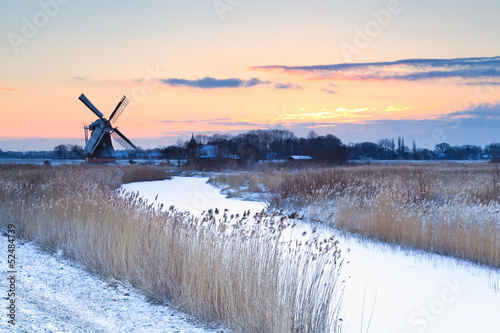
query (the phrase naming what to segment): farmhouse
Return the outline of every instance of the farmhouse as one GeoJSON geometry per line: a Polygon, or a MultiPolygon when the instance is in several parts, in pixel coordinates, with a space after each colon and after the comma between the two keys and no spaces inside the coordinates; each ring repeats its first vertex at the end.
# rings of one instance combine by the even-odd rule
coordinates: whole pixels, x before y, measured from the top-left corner
{"type": "Polygon", "coordinates": [[[187,164],[197,163],[209,161],[220,161],[239,160],[239,156],[231,154],[226,146],[222,144],[213,144],[199,145],[195,140],[193,135],[192,138],[188,144],[187,151],[187,164]]]}
{"type": "Polygon", "coordinates": [[[314,159],[310,156],[306,155],[292,155],[286,159],[289,161],[311,161],[314,159]]]}
{"type": "Polygon", "coordinates": [[[203,145],[199,146],[199,154],[198,156],[199,160],[212,160],[233,159],[237,159],[237,156],[230,154],[226,146],[221,144],[217,145],[214,144],[210,145],[203,145]]]}

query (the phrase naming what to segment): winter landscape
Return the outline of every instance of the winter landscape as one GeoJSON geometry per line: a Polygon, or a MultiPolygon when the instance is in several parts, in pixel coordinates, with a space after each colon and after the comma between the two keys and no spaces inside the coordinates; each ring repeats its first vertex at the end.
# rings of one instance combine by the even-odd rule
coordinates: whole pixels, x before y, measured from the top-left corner
{"type": "MultiPolygon", "coordinates": [[[[364,241],[355,236],[349,237],[341,236],[339,230],[325,227],[320,224],[298,221],[298,232],[292,237],[299,237],[304,232],[311,234],[313,227],[318,228],[318,238],[336,237],[340,242],[339,246],[345,254],[344,259],[347,263],[341,276],[343,283],[343,297],[340,317],[342,321],[342,331],[347,332],[371,331],[376,332],[495,332],[498,328],[499,320],[496,314],[500,306],[498,287],[500,272],[493,268],[457,261],[452,258],[394,247],[371,241],[364,241]]],[[[201,177],[193,178],[177,177],[171,180],[146,183],[136,183],[123,186],[127,190],[136,191],[152,202],[156,199],[161,202],[169,202],[184,210],[197,214],[212,207],[228,207],[231,213],[242,212],[245,208],[258,211],[267,204],[263,202],[246,202],[236,199],[228,199],[206,183],[208,179],[201,177]]],[[[498,224],[500,216],[500,206],[496,205],[494,212],[498,224]]]]}
{"type": "Polygon", "coordinates": [[[104,332],[329,333],[500,332],[500,45],[498,41],[500,2],[496,0],[351,0],[196,0],[102,1],[38,0],[0,2],[0,249],[0,332],[104,332]]]}
{"type": "MultiPolygon", "coordinates": [[[[498,326],[499,286],[500,282],[498,232],[500,209],[498,202],[486,196],[498,195],[495,166],[491,164],[402,165],[298,168],[285,163],[278,169],[257,168],[252,171],[179,172],[178,168],[149,166],[105,166],[63,165],[59,166],[5,165],[1,166],[2,220],[3,231],[15,224],[16,237],[17,330],[21,332],[37,331],[58,332],[82,331],[113,332],[126,330],[142,332],[284,332],[288,331],[323,332],[495,332],[498,326]],[[361,215],[344,222],[345,199],[351,211],[361,215]],[[459,175],[465,171],[470,179],[456,178],[455,183],[443,182],[450,174],[459,175]],[[384,187],[390,185],[390,191],[400,185],[398,196],[389,196],[384,187]],[[429,227],[434,242],[431,249],[425,249],[429,227]],[[374,211],[385,218],[362,222],[374,211]],[[386,223],[398,223],[390,227],[391,239],[384,239],[386,223]],[[489,177],[490,185],[474,186],[489,177]],[[294,187],[294,195],[285,194],[288,186],[294,187]],[[370,180],[377,183],[356,187],[370,180]],[[427,181],[424,194],[421,185],[427,181]]],[[[3,246],[7,248],[9,235],[4,232],[3,246]]],[[[9,280],[3,279],[2,288],[9,290],[9,280]]],[[[2,327],[10,329],[4,321],[2,327]]]]}

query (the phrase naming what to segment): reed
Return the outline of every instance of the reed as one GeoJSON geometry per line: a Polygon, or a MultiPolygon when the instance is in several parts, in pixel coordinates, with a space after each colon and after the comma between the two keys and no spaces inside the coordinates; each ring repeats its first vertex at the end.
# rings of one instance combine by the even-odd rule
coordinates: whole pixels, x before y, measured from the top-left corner
{"type": "MultiPolygon", "coordinates": [[[[498,164],[429,163],[423,164],[368,165],[352,167],[329,167],[304,169],[255,172],[244,176],[246,181],[258,183],[271,207],[293,211],[302,211],[306,217],[338,228],[346,232],[358,234],[365,238],[378,240],[391,244],[443,254],[497,268],[500,267],[500,175],[498,164]]],[[[227,182],[235,189],[241,181],[242,175],[212,175],[212,182],[227,182]]]]}
{"type": "Polygon", "coordinates": [[[144,202],[137,194],[115,191],[125,181],[164,178],[166,173],[144,167],[32,166],[24,167],[0,167],[0,225],[15,224],[20,237],[36,242],[47,251],[61,250],[65,256],[80,263],[90,271],[103,277],[126,281],[143,292],[154,302],[171,304],[203,321],[216,323],[239,332],[335,332],[340,330],[339,314],[341,295],[341,285],[338,278],[342,263],[341,254],[335,239],[319,240],[313,237],[306,242],[297,243],[292,236],[294,228],[285,217],[258,212],[240,217],[228,217],[210,212],[199,218],[178,211],[173,208],[166,209],[157,203],[144,202]]]}

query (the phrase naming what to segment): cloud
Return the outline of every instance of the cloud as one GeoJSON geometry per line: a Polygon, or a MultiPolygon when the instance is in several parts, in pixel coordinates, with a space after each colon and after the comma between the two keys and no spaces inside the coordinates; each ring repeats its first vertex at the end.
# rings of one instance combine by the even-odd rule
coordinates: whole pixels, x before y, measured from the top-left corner
{"type": "Polygon", "coordinates": [[[1,87],[0,85],[0,91],[11,92],[19,92],[20,90],[8,88],[6,87],[1,87]]]}
{"type": "Polygon", "coordinates": [[[323,89],[321,90],[329,94],[336,94],[336,92],[330,89],[323,89]]]}
{"type": "Polygon", "coordinates": [[[220,121],[225,121],[232,120],[229,118],[218,118],[214,119],[208,119],[190,120],[162,120],[158,122],[165,123],[194,123],[220,121]]]}
{"type": "Polygon", "coordinates": [[[500,104],[492,104],[487,103],[483,104],[477,105],[465,110],[457,111],[449,113],[441,116],[437,119],[448,120],[459,118],[473,119],[482,121],[495,120],[500,120],[500,104]]]}
{"type": "MultiPolygon", "coordinates": [[[[216,130],[205,130],[195,131],[194,134],[196,135],[200,134],[205,135],[210,135],[219,134],[226,135],[224,134],[233,135],[237,135],[239,134],[248,132],[248,129],[241,129],[227,130],[225,129],[224,131],[216,130]]],[[[169,137],[173,137],[176,139],[180,136],[185,136],[186,139],[190,139],[193,132],[191,131],[181,131],[177,132],[166,132],[162,134],[165,135],[169,137]]],[[[134,141],[138,141],[138,139],[134,139],[134,141]]],[[[173,140],[170,142],[175,143],[173,140]]],[[[149,140],[153,140],[155,139],[151,139],[149,140]]]]}
{"type": "Polygon", "coordinates": [[[281,83],[276,83],[274,87],[274,89],[301,89],[303,88],[299,85],[295,85],[291,83],[285,83],[287,84],[281,83]]]}
{"type": "Polygon", "coordinates": [[[474,82],[468,82],[464,84],[467,85],[488,85],[499,86],[500,84],[500,82],[488,81],[476,81],[474,82]]]}
{"type": "Polygon", "coordinates": [[[369,118],[373,116],[368,114],[362,114],[370,110],[367,108],[352,108],[338,107],[337,109],[331,110],[323,109],[320,111],[307,111],[304,109],[300,109],[298,113],[285,113],[278,117],[274,120],[281,121],[293,121],[325,119],[344,118],[369,118]]]}
{"type": "Polygon", "coordinates": [[[218,118],[214,119],[210,119],[188,120],[162,120],[158,122],[170,124],[186,123],[184,124],[197,123],[202,123],[210,125],[234,126],[266,126],[266,124],[262,124],[254,123],[243,121],[234,121],[230,118],[218,118]]]}
{"type": "Polygon", "coordinates": [[[383,110],[385,112],[403,111],[410,110],[411,110],[411,106],[410,105],[401,107],[400,106],[396,106],[390,105],[383,110]]]}
{"type": "Polygon", "coordinates": [[[191,80],[175,78],[164,79],[160,79],[160,81],[168,85],[173,86],[180,86],[198,88],[204,89],[227,88],[232,88],[251,87],[259,85],[268,84],[270,81],[262,81],[256,78],[253,78],[249,80],[244,80],[237,78],[222,79],[218,79],[210,77],[204,77],[206,78],[195,80],[191,80]]]}
{"type": "Polygon", "coordinates": [[[262,124],[253,123],[242,121],[230,121],[218,122],[214,121],[216,122],[208,122],[208,124],[213,125],[233,126],[265,126],[262,124]]]}
{"type": "Polygon", "coordinates": [[[276,83],[274,87],[276,89],[290,89],[294,86],[293,85],[289,83],[287,84],[280,83],[276,83]]]}
{"type": "MultiPolygon", "coordinates": [[[[240,80],[241,81],[243,86],[246,87],[250,87],[262,84],[267,84],[270,82],[268,81],[262,81],[256,78],[253,78],[247,81],[243,80],[240,80]]],[[[236,79],[238,80],[240,79],[236,79]]]]}
{"type": "Polygon", "coordinates": [[[97,79],[90,77],[75,76],[70,79],[66,82],[73,84],[77,84],[79,85],[83,83],[84,83],[92,85],[117,84],[132,83],[137,82],[141,82],[144,80],[128,79],[115,79],[103,80],[97,79]]]}
{"type": "Polygon", "coordinates": [[[346,63],[325,65],[301,66],[282,66],[278,65],[268,66],[260,66],[250,67],[254,70],[286,72],[289,73],[304,76],[308,79],[317,80],[327,79],[334,80],[396,80],[415,81],[431,79],[450,78],[475,79],[482,78],[500,78],[500,57],[480,57],[476,58],[434,59],[407,59],[389,62],[346,63]]]}
{"type": "Polygon", "coordinates": [[[165,123],[196,123],[200,121],[197,120],[162,120],[158,122],[165,123]]]}
{"type": "Polygon", "coordinates": [[[289,128],[310,128],[329,127],[334,127],[338,125],[340,123],[328,122],[303,122],[299,123],[291,123],[287,124],[289,128]]]}

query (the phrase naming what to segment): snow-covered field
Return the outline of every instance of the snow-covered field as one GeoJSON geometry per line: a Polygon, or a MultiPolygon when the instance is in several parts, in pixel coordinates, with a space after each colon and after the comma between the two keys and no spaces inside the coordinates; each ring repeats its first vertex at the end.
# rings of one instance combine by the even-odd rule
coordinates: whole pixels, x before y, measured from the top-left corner
{"type": "MultiPolygon", "coordinates": [[[[185,315],[167,306],[150,304],[145,297],[130,286],[114,281],[106,281],[88,273],[82,268],[56,255],[52,256],[40,250],[31,243],[17,241],[16,255],[17,261],[16,301],[17,309],[15,326],[7,324],[6,298],[2,297],[2,318],[0,326],[0,332],[159,332],[192,332],[201,333],[222,331],[203,328],[189,320],[185,315]]],[[[6,256],[0,256],[0,263],[3,273],[0,282],[0,289],[6,297],[9,283],[5,272],[7,267],[6,256]]],[[[7,237],[0,236],[0,247],[7,250],[7,237]]]]}
{"type": "MultiPolygon", "coordinates": [[[[500,295],[499,290],[500,272],[477,266],[441,256],[428,254],[417,251],[406,251],[375,243],[363,242],[354,237],[338,237],[348,263],[344,268],[345,288],[342,315],[344,332],[500,332],[500,295]]],[[[182,210],[187,210],[197,214],[209,209],[229,209],[229,213],[240,213],[244,210],[261,211],[265,203],[225,198],[216,188],[206,183],[207,178],[175,177],[171,180],[128,184],[123,187],[131,191],[139,191],[140,195],[152,202],[156,200],[163,203],[167,206],[174,205],[182,210]]],[[[321,235],[328,236],[336,231],[326,228],[321,228],[321,235]]],[[[310,224],[302,223],[301,228],[310,229],[310,224]]]]}
{"type": "MultiPolygon", "coordinates": [[[[338,236],[347,264],[343,269],[345,286],[342,314],[344,332],[500,332],[500,272],[435,255],[431,255],[416,251],[405,251],[374,243],[364,243],[353,237],[346,238],[338,236]]],[[[218,330],[201,327],[184,315],[167,306],[151,304],[138,292],[131,287],[114,281],[107,281],[88,273],[80,267],[56,255],[45,254],[30,243],[18,241],[16,250],[17,264],[17,324],[14,329],[6,322],[6,293],[8,289],[8,282],[6,278],[7,256],[0,256],[0,262],[4,273],[0,281],[0,289],[4,291],[2,306],[4,312],[0,327],[0,331],[41,332],[220,332],[218,330]]],[[[124,186],[125,190],[137,191],[151,202],[163,203],[167,208],[171,205],[199,214],[205,210],[218,208],[222,212],[227,208],[230,214],[242,214],[243,210],[260,211],[266,206],[261,202],[251,202],[227,198],[216,188],[206,183],[207,178],[175,177],[171,180],[129,184],[124,186]]],[[[336,231],[325,227],[318,227],[322,236],[329,236],[336,231]]],[[[7,249],[7,237],[0,236],[0,247],[7,249]]],[[[310,230],[313,226],[299,221],[302,230],[310,230]]]]}

